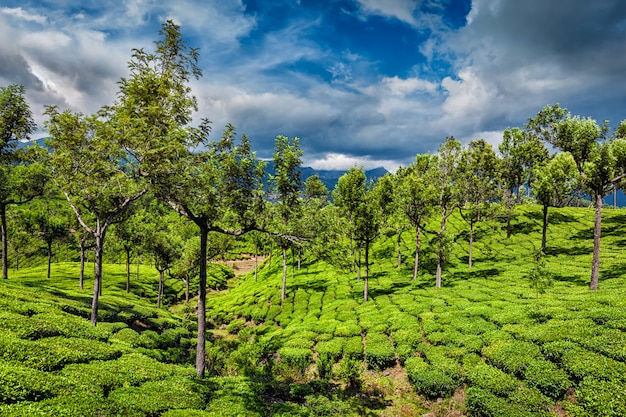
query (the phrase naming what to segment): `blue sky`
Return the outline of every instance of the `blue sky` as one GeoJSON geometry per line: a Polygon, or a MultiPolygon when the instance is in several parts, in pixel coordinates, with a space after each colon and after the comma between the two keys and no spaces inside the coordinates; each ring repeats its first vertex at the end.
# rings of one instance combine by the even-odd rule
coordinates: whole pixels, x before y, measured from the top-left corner
{"type": "Polygon", "coordinates": [[[238,132],[247,134],[261,158],[271,157],[275,135],[300,136],[305,165],[323,169],[345,169],[357,163],[369,168],[384,166],[389,170],[410,163],[417,153],[435,152],[448,135],[465,142],[482,137],[497,146],[506,127],[520,126],[546,104],[559,103],[573,113],[600,121],[609,119],[613,128],[626,117],[626,3],[622,0],[573,1],[569,0],[190,0],[176,1],[158,0],[1,0],[0,5],[0,85],[23,83],[38,124],[43,124],[43,106],[52,104],[89,114],[114,101],[118,80],[126,75],[132,48],[152,49],[162,22],[169,18],[178,23],[189,45],[200,49],[200,63],[204,76],[192,85],[199,102],[198,116],[213,120],[213,136],[218,137],[227,122],[235,125],[238,132]]]}

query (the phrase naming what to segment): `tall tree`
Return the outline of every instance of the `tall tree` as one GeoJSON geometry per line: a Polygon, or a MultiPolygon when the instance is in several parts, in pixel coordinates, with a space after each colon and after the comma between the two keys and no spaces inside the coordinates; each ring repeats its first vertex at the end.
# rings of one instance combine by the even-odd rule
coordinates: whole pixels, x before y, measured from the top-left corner
{"type": "Polygon", "coordinates": [[[364,290],[363,297],[364,301],[368,301],[369,295],[369,256],[371,245],[379,235],[379,232],[382,221],[381,212],[380,195],[376,195],[376,191],[372,189],[368,189],[365,193],[354,213],[354,238],[358,246],[363,248],[365,259],[365,267],[364,290]]]}
{"type": "Polygon", "coordinates": [[[400,183],[397,189],[397,203],[415,232],[415,253],[413,275],[413,280],[416,280],[419,270],[419,257],[421,249],[421,233],[427,221],[432,214],[434,207],[437,203],[436,197],[438,192],[432,180],[432,171],[433,157],[427,154],[417,154],[415,162],[405,169],[399,170],[396,174],[400,179],[400,183]]]}
{"type": "Polygon", "coordinates": [[[556,155],[550,161],[543,165],[535,168],[535,173],[532,185],[533,192],[538,202],[542,203],[543,209],[543,220],[541,250],[545,254],[548,222],[548,211],[549,207],[561,207],[565,205],[567,201],[573,198],[573,193],[577,188],[579,181],[579,177],[574,160],[569,152],[563,152],[556,155]]]}
{"type": "Polygon", "coordinates": [[[490,216],[491,202],[499,197],[498,181],[499,169],[499,161],[492,147],[483,139],[471,141],[462,154],[460,165],[459,179],[461,196],[462,201],[459,207],[460,214],[469,227],[469,246],[468,267],[472,268],[474,231],[475,225],[490,216]]]}
{"type": "Polygon", "coordinates": [[[623,179],[626,173],[626,140],[621,138],[617,134],[610,140],[605,140],[608,129],[607,121],[601,126],[593,119],[574,116],[568,113],[565,117],[554,118],[555,106],[545,106],[535,117],[530,119],[529,125],[549,143],[564,152],[568,152],[572,155],[584,187],[591,194],[595,207],[594,236],[594,244],[590,285],[591,290],[598,290],[600,253],[602,200],[613,184],[623,179]]]}
{"type": "Polygon", "coordinates": [[[94,287],[90,320],[95,325],[98,319],[98,304],[102,286],[102,260],[106,234],[111,225],[124,219],[124,215],[134,202],[147,192],[147,183],[139,176],[139,166],[131,160],[120,145],[118,132],[111,126],[110,120],[104,116],[86,116],[68,111],[59,112],[55,107],[50,107],[45,111],[49,118],[46,124],[50,133],[48,144],[51,151],[49,160],[55,183],[65,196],[79,223],[94,239],[95,250],[94,287]]]}
{"type": "Polygon", "coordinates": [[[441,220],[439,229],[435,232],[436,236],[437,269],[436,270],[436,288],[441,288],[442,267],[449,251],[450,240],[447,231],[447,219],[462,202],[460,193],[459,172],[459,165],[462,151],[460,142],[453,137],[448,137],[445,142],[441,145],[433,167],[434,171],[434,183],[437,188],[436,196],[437,200],[437,206],[440,212],[441,220]]]}
{"type": "Polygon", "coordinates": [[[360,280],[360,259],[357,259],[356,252],[353,243],[354,238],[355,220],[356,211],[361,203],[366,189],[366,176],[363,167],[359,167],[353,166],[343,175],[339,179],[332,193],[334,203],[348,219],[349,226],[347,230],[349,238],[351,255],[353,259],[353,269],[355,265],[358,270],[358,276],[360,280]]]}
{"type": "Polygon", "coordinates": [[[29,201],[42,192],[42,188],[45,183],[43,166],[33,165],[30,170],[25,167],[25,153],[16,151],[17,141],[28,139],[36,128],[30,108],[25,98],[25,88],[21,85],[10,85],[6,87],[0,87],[0,232],[2,244],[2,275],[3,279],[8,279],[8,248],[7,225],[7,206],[22,204],[29,201]]]}
{"type": "Polygon", "coordinates": [[[273,160],[275,169],[275,173],[274,182],[278,200],[277,205],[280,222],[277,226],[279,232],[278,235],[282,251],[282,258],[283,270],[281,290],[281,302],[285,301],[286,295],[287,255],[287,249],[294,240],[287,237],[293,236],[294,222],[300,212],[300,195],[302,187],[301,172],[300,168],[301,164],[301,158],[303,153],[299,146],[299,139],[295,138],[290,141],[287,137],[280,135],[275,138],[275,151],[273,160]]]}

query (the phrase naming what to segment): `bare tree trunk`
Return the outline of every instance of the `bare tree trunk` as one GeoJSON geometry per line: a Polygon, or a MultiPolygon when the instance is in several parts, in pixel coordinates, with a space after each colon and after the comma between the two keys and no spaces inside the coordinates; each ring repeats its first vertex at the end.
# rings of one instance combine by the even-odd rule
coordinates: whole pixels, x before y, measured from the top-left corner
{"type": "Polygon", "coordinates": [[[468,268],[472,269],[473,259],[473,223],[471,220],[469,226],[469,251],[468,268]]]}
{"type": "Polygon", "coordinates": [[[415,281],[417,277],[419,269],[419,255],[421,248],[421,228],[419,224],[418,224],[415,229],[415,244],[416,242],[415,251],[415,258],[414,263],[413,280],[415,281]]]}
{"type": "Polygon", "coordinates": [[[401,229],[398,234],[397,243],[397,267],[400,267],[402,263],[401,244],[401,229]]]}
{"type": "Polygon", "coordinates": [[[157,304],[157,308],[160,308],[162,303],[163,290],[164,284],[164,270],[159,270],[159,278],[158,291],[157,304]]]}
{"type": "Polygon", "coordinates": [[[283,272],[282,277],[281,298],[281,305],[284,300],[285,300],[286,296],[286,285],[287,267],[286,258],[287,256],[286,251],[286,247],[282,246],[282,256],[283,272]]]}
{"type": "Polygon", "coordinates": [[[542,236],[541,251],[545,253],[546,247],[547,236],[548,216],[548,206],[544,204],[543,207],[543,219],[542,236]]]}
{"type": "Polygon", "coordinates": [[[52,250],[52,242],[47,242],[47,279],[50,279],[51,274],[51,270],[52,250]]]}
{"type": "Polygon", "coordinates": [[[512,191],[511,193],[507,199],[507,238],[508,240],[511,236],[511,207],[512,191]]]}
{"type": "Polygon", "coordinates": [[[15,251],[15,270],[18,271],[19,269],[19,248],[16,248],[15,251]]]}
{"type": "Polygon", "coordinates": [[[439,240],[437,250],[437,258],[436,281],[436,288],[441,288],[442,265],[444,260],[444,248],[441,246],[445,243],[442,241],[446,228],[446,220],[447,218],[445,209],[442,214],[441,226],[439,236],[439,240]]]}
{"type": "Polygon", "coordinates": [[[7,230],[6,211],[6,207],[3,203],[0,207],[0,223],[2,246],[2,275],[3,279],[8,279],[8,253],[7,230]]]}
{"type": "Polygon", "coordinates": [[[297,270],[300,271],[301,267],[301,252],[300,248],[298,248],[297,265],[297,270]]]}
{"type": "Polygon", "coordinates": [[[128,294],[130,291],[130,265],[131,261],[130,256],[130,248],[126,247],[125,249],[126,257],[126,293],[128,294]]]}
{"type": "Polygon", "coordinates": [[[190,278],[189,274],[186,275],[185,284],[185,302],[189,302],[189,284],[190,278]]]}
{"type": "Polygon", "coordinates": [[[617,187],[615,183],[613,183],[613,208],[616,208],[617,206],[617,187]]]}
{"type": "Polygon", "coordinates": [[[357,282],[360,282],[361,278],[361,253],[360,246],[358,250],[357,267],[357,282]]]}
{"type": "MultiPolygon", "coordinates": [[[[365,270],[364,291],[364,301],[366,302],[368,301],[369,285],[369,242],[365,242],[365,270]]],[[[360,250],[359,252],[359,260],[360,258],[360,250]]]]}
{"type": "Polygon", "coordinates": [[[595,200],[595,213],[594,236],[594,246],[593,253],[592,270],[590,284],[590,290],[598,290],[599,276],[600,248],[601,228],[602,199],[602,193],[596,191],[595,200]]]}
{"type": "Polygon", "coordinates": [[[206,283],[207,273],[206,269],[207,259],[207,248],[208,230],[204,227],[200,227],[200,256],[199,285],[199,290],[197,314],[198,318],[198,327],[196,357],[196,373],[199,378],[204,379],[206,363],[206,283]]]}
{"type": "Polygon", "coordinates": [[[79,243],[80,247],[80,262],[79,283],[79,287],[82,291],[83,288],[84,280],[85,258],[85,249],[84,244],[85,243],[81,242],[79,243]]]}
{"type": "Polygon", "coordinates": [[[102,263],[103,247],[105,235],[105,232],[100,232],[100,234],[96,234],[95,239],[95,248],[94,252],[95,256],[94,261],[94,291],[92,300],[91,317],[90,317],[92,324],[97,325],[98,303],[99,297],[102,292],[102,263]]]}
{"type": "Polygon", "coordinates": [[[255,284],[257,282],[258,274],[258,246],[256,242],[255,241],[254,249],[255,253],[254,255],[255,259],[254,274],[254,280],[255,284]]]}

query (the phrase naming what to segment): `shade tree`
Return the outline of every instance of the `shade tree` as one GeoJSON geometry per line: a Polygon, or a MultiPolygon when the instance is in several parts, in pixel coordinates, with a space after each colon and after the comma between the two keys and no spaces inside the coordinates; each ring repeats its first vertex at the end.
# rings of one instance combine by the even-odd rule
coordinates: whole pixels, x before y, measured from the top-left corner
{"type": "Polygon", "coordinates": [[[8,255],[7,212],[8,206],[24,204],[42,193],[44,186],[47,182],[47,174],[44,166],[39,162],[41,154],[33,148],[29,151],[17,150],[17,141],[29,139],[36,127],[31,110],[25,98],[25,87],[15,84],[0,88],[0,232],[2,256],[2,275],[3,279],[8,279],[8,255]]]}
{"type": "Polygon", "coordinates": [[[562,117],[558,105],[544,107],[535,117],[530,119],[529,124],[547,142],[556,148],[564,152],[569,152],[572,156],[584,187],[593,199],[595,208],[594,235],[594,244],[590,285],[591,290],[598,290],[600,253],[602,199],[610,190],[613,184],[623,179],[626,173],[626,140],[616,135],[607,141],[608,123],[600,125],[593,119],[573,116],[569,113],[562,117]]]}
{"type": "Polygon", "coordinates": [[[463,151],[459,165],[460,200],[459,211],[464,221],[469,225],[469,242],[468,267],[472,268],[473,255],[474,229],[478,223],[490,217],[494,212],[492,203],[500,199],[500,190],[498,184],[500,169],[500,161],[493,150],[492,146],[483,139],[471,141],[463,151]]]}
{"type": "Polygon", "coordinates": [[[541,251],[545,253],[546,249],[549,207],[561,207],[567,204],[567,202],[574,198],[574,194],[578,187],[580,179],[573,157],[569,152],[563,152],[557,154],[549,161],[543,165],[535,167],[534,179],[532,183],[532,187],[533,193],[537,201],[543,206],[542,211],[542,232],[541,251]]]}
{"type": "Polygon", "coordinates": [[[396,199],[398,206],[404,217],[414,230],[415,242],[415,252],[413,274],[413,280],[416,280],[419,270],[419,259],[421,250],[422,236],[422,231],[433,212],[436,202],[437,190],[433,181],[433,176],[432,165],[435,161],[431,155],[425,154],[418,154],[414,163],[406,168],[399,169],[396,175],[398,178],[398,186],[396,189],[396,199]]]}

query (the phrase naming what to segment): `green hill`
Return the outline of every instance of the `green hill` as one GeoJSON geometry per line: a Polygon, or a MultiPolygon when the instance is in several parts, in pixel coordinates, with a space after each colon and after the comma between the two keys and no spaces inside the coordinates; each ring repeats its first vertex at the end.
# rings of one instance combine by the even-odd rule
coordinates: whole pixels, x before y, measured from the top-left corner
{"type": "MultiPolygon", "coordinates": [[[[368,303],[362,301],[363,283],[353,271],[340,271],[305,254],[300,269],[289,267],[287,301],[280,305],[281,260],[277,255],[266,259],[256,279],[252,273],[230,280],[229,289],[210,293],[207,314],[211,334],[207,346],[208,378],[201,381],[194,377],[194,307],[180,302],[182,282],[167,281],[169,309],[155,309],[157,272],[141,265],[138,279],[133,276],[131,294],[126,294],[124,265],[106,264],[100,323],[92,328],[88,319],[91,288],[78,289],[78,264],[70,263],[53,264],[53,278],[46,280],[44,266],[12,271],[11,279],[0,282],[0,416],[412,416],[616,416],[626,415],[626,214],[622,209],[604,211],[600,291],[588,291],[593,235],[593,210],[568,208],[551,210],[547,255],[542,261],[533,261],[541,239],[541,207],[523,206],[516,208],[511,238],[507,240],[502,219],[481,223],[475,232],[474,267],[467,268],[468,247],[466,226],[457,216],[450,219],[449,228],[453,241],[441,289],[434,289],[435,259],[426,235],[418,280],[412,281],[412,232],[406,231],[401,239],[402,265],[397,266],[397,236],[390,231],[375,243],[368,303]],[[541,293],[528,277],[534,275],[553,283],[541,293]]],[[[225,273],[217,266],[214,275],[225,273]]]]}

